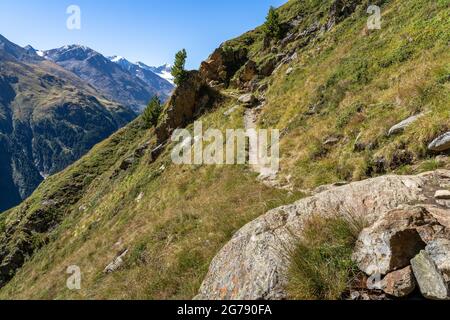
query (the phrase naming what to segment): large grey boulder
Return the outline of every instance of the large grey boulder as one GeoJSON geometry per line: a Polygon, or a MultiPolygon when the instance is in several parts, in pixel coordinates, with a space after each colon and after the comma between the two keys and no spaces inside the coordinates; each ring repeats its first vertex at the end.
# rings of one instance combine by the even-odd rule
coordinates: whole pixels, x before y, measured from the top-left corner
{"type": "Polygon", "coordinates": [[[433,141],[432,141],[428,147],[429,150],[437,152],[441,152],[450,149],[450,131],[449,131],[438,137],[433,141]]]}
{"type": "Polygon", "coordinates": [[[443,300],[449,299],[448,287],[442,275],[439,271],[436,265],[430,257],[425,251],[421,251],[415,258],[411,260],[411,264],[416,278],[420,288],[421,293],[428,299],[443,300]]]}
{"type": "MultiPolygon", "coordinates": [[[[285,206],[272,210],[248,224],[238,231],[213,260],[210,266],[209,271],[200,289],[197,299],[282,299],[287,297],[285,287],[287,280],[287,270],[289,266],[289,251],[295,247],[298,237],[302,232],[305,221],[313,215],[319,215],[324,217],[339,216],[351,216],[355,218],[364,218],[370,226],[385,214],[403,204],[416,203],[434,203],[434,192],[443,185],[450,183],[450,172],[444,169],[415,176],[385,176],[334,188],[301,200],[291,205],[285,206]]],[[[443,210],[441,223],[450,223],[447,209],[443,210]]]]}
{"type": "Polygon", "coordinates": [[[391,128],[390,129],[388,133],[389,136],[391,136],[402,132],[408,127],[426,114],[422,113],[410,117],[402,121],[391,128]]]}

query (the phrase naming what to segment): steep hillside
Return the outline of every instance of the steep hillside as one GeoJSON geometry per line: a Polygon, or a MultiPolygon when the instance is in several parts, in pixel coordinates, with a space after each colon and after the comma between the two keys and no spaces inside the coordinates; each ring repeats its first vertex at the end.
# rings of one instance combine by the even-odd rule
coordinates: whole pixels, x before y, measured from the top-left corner
{"type": "MultiPolygon", "coordinates": [[[[242,226],[270,210],[329,188],[314,189],[325,184],[342,184],[391,173],[418,173],[439,168],[450,168],[448,145],[444,134],[450,130],[450,54],[448,49],[450,20],[450,9],[448,0],[375,1],[382,9],[382,30],[367,30],[368,2],[363,0],[292,0],[278,10],[283,22],[282,40],[271,40],[258,28],[223,44],[202,65],[201,70],[190,72],[185,83],[178,87],[168,103],[156,129],[146,130],[140,118],[98,145],[86,156],[62,172],[47,179],[29,199],[0,218],[0,298],[90,299],[99,298],[157,299],[192,298],[197,295],[213,258],[242,226]],[[192,131],[194,118],[202,120],[204,129],[244,128],[248,122],[249,106],[245,101],[253,102],[255,108],[251,110],[253,124],[263,128],[281,129],[281,171],[274,177],[258,176],[249,165],[211,165],[180,166],[173,163],[170,156],[174,143],[166,143],[174,128],[185,127],[192,131]],[[82,273],[81,290],[72,291],[66,288],[67,266],[78,265],[82,273]],[[402,129],[390,128],[413,115],[421,115],[402,129]],[[240,97],[243,93],[251,93],[254,98],[240,97]],[[431,143],[442,135],[440,143],[431,143]]],[[[394,189],[397,180],[406,189],[411,178],[387,178],[387,184],[394,189]]],[[[266,232],[264,217],[249,226],[263,236],[266,232]]],[[[300,217],[302,206],[294,204],[286,207],[300,217]]],[[[360,183],[370,195],[371,182],[360,183]]],[[[282,219],[275,209],[269,216],[282,219]]],[[[298,203],[316,203],[314,197],[298,203]]],[[[340,191],[336,207],[342,209],[340,191]]],[[[227,282],[240,282],[235,278],[229,278],[227,282]]],[[[364,206],[372,205],[362,200],[364,206]]]]}
{"type": "Polygon", "coordinates": [[[105,57],[99,53],[85,46],[72,45],[43,52],[43,56],[77,75],[111,99],[136,111],[141,111],[147,104],[154,95],[158,95],[162,100],[166,100],[173,88],[171,84],[150,71],[138,76],[136,70],[132,70],[123,65],[118,64],[105,57]]]}
{"type": "Polygon", "coordinates": [[[132,111],[105,99],[99,92],[85,84],[80,78],[56,65],[0,37],[0,143],[1,147],[0,164],[1,177],[0,212],[12,207],[30,195],[45,177],[61,170],[85,154],[90,148],[133,119],[135,115],[132,111]]]}

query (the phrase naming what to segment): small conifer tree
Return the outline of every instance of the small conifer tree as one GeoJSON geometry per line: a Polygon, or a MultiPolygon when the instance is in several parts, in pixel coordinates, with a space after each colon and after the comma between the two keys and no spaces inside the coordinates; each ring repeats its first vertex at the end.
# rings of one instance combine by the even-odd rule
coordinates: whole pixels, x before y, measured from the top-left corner
{"type": "Polygon", "coordinates": [[[154,96],[149,103],[142,115],[142,118],[146,128],[150,128],[156,126],[157,126],[159,117],[162,112],[163,107],[161,103],[161,102],[157,96],[154,96]]]}
{"type": "Polygon", "coordinates": [[[174,76],[174,80],[175,84],[179,86],[185,79],[186,77],[185,63],[186,63],[187,54],[185,49],[183,49],[177,53],[175,57],[175,60],[174,65],[172,69],[172,75],[174,76]]]}
{"type": "Polygon", "coordinates": [[[281,38],[282,32],[281,24],[278,12],[276,10],[273,6],[271,6],[267,15],[265,24],[264,25],[264,30],[265,34],[271,38],[277,39],[281,38]]]}

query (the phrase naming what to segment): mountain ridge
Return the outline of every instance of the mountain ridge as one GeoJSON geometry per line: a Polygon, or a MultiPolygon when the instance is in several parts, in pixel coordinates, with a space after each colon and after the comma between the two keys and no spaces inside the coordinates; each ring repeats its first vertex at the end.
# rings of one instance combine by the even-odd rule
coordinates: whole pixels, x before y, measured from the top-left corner
{"type": "Polygon", "coordinates": [[[138,112],[142,111],[153,96],[158,95],[162,100],[166,100],[173,88],[172,84],[152,72],[143,71],[139,74],[134,70],[112,61],[98,52],[86,46],[78,45],[67,45],[59,48],[43,51],[42,56],[58,64],[64,68],[74,73],[106,95],[111,99],[129,107],[138,112]]]}

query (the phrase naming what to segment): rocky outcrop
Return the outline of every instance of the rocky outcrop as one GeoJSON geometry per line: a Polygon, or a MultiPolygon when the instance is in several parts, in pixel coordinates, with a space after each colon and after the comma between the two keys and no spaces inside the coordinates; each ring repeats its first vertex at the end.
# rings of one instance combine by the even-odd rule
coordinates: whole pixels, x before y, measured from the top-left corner
{"type": "Polygon", "coordinates": [[[253,91],[255,86],[259,79],[259,72],[257,64],[253,60],[249,60],[236,74],[232,81],[232,86],[248,91],[253,91]]]}
{"type": "Polygon", "coordinates": [[[264,60],[259,67],[259,74],[262,76],[267,77],[271,75],[275,69],[279,60],[279,58],[280,57],[277,56],[264,60]]]}
{"type": "Polygon", "coordinates": [[[378,274],[385,275],[391,272],[408,266],[410,262],[421,250],[425,249],[426,245],[437,237],[442,236],[447,232],[450,237],[450,230],[446,230],[448,221],[443,220],[440,216],[445,215],[439,207],[421,205],[412,207],[408,206],[393,210],[387,213],[372,226],[364,230],[361,234],[355,247],[354,258],[360,269],[369,275],[378,274]]]}
{"type": "Polygon", "coordinates": [[[255,62],[251,60],[250,60],[244,65],[240,79],[242,82],[246,82],[250,81],[255,78],[258,74],[258,70],[257,66],[255,62]]]}
{"type": "Polygon", "coordinates": [[[228,85],[230,80],[235,74],[248,60],[247,56],[248,52],[246,48],[237,49],[229,48],[225,48],[222,46],[215,50],[213,53],[206,61],[202,62],[200,69],[200,74],[203,79],[208,83],[212,81],[222,83],[228,85]]]}
{"type": "MultiPolygon", "coordinates": [[[[334,188],[301,200],[293,204],[272,210],[245,226],[237,232],[213,260],[208,273],[202,285],[197,299],[279,299],[286,298],[285,286],[287,281],[287,269],[289,265],[289,256],[287,252],[295,247],[297,237],[301,234],[305,221],[313,215],[328,216],[351,216],[355,218],[364,218],[371,227],[387,214],[403,205],[422,203],[432,212],[433,218],[446,227],[449,223],[450,209],[438,206],[434,198],[434,192],[450,184],[450,171],[440,170],[413,176],[386,176],[334,188]]],[[[416,235],[412,232],[409,237],[416,239],[416,235]]]]}
{"type": "Polygon", "coordinates": [[[358,5],[364,1],[361,0],[334,0],[330,9],[329,16],[329,20],[327,23],[327,29],[331,29],[334,25],[342,21],[353,13],[358,5]]]}
{"type": "Polygon", "coordinates": [[[398,275],[400,269],[412,267],[421,291],[425,298],[442,299],[447,299],[448,293],[442,289],[450,284],[449,280],[450,242],[450,207],[444,208],[438,205],[417,205],[415,206],[403,206],[387,213],[372,226],[364,230],[361,234],[355,248],[354,259],[358,264],[359,268],[367,274],[374,276],[382,276],[386,275],[382,282],[387,285],[381,287],[388,294],[399,297],[403,297],[409,293],[397,290],[404,285],[405,281],[401,281],[402,276],[398,275]],[[399,284],[394,283],[400,280],[399,284]]]}
{"type": "Polygon", "coordinates": [[[201,64],[200,73],[207,83],[216,88],[231,86],[246,90],[254,90],[258,82],[262,78],[270,76],[274,71],[281,60],[286,57],[282,54],[269,57],[257,64],[255,61],[249,59],[247,49],[234,49],[230,47],[222,46],[214,51],[214,53],[205,61],[201,64]]]}
{"type": "Polygon", "coordinates": [[[204,111],[206,107],[212,103],[217,93],[212,90],[207,84],[206,79],[202,76],[201,72],[195,71],[188,71],[185,81],[176,88],[167,105],[164,118],[156,129],[158,144],[164,143],[175,129],[184,127],[190,123],[204,111]]]}

